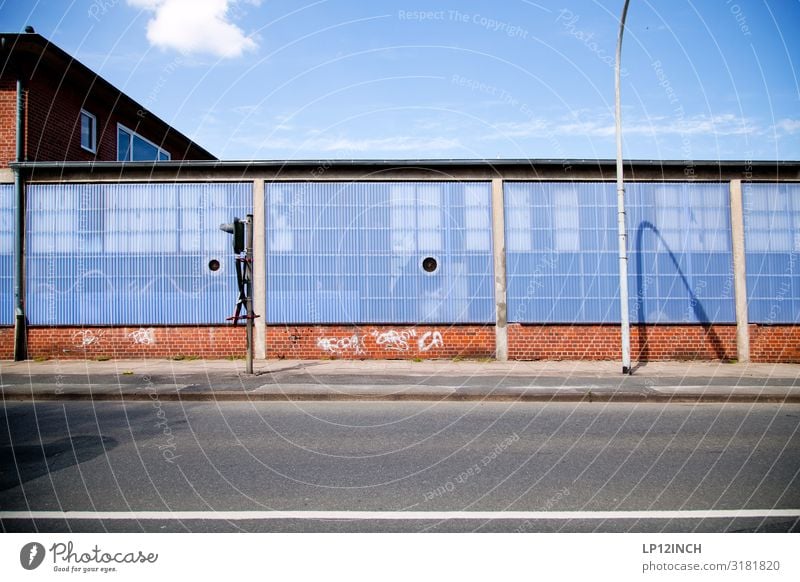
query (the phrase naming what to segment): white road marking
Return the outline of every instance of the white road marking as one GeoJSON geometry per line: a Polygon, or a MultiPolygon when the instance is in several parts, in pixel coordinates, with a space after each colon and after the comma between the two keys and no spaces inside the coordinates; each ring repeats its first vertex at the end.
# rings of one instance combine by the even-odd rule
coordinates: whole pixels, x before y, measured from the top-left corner
{"type": "Polygon", "coordinates": [[[724,519],[743,518],[800,517],[800,509],[790,509],[732,510],[597,511],[218,511],[141,511],[119,512],[61,511],[0,511],[0,520],[23,519],[115,520],[222,520],[229,521],[252,520],[399,520],[403,521],[422,520],[593,520],[624,519],[724,519]]]}

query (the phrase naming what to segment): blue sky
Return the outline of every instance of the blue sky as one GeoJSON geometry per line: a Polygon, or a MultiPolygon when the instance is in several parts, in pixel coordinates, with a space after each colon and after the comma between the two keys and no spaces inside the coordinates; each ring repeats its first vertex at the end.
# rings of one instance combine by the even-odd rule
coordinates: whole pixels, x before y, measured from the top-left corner
{"type": "MultiPolygon", "coordinates": [[[[613,106],[613,62],[621,0],[541,2],[522,0],[489,1],[219,0],[0,0],[0,29],[14,33],[29,25],[222,159],[441,158],[613,158],[615,154],[613,106]]],[[[800,1],[710,0],[662,2],[631,0],[623,52],[622,100],[625,157],[640,159],[800,159],[800,1]]]]}

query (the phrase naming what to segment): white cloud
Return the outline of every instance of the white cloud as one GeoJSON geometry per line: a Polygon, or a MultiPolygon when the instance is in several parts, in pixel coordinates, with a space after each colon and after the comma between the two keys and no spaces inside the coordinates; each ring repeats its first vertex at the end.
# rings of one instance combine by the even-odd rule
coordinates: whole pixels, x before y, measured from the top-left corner
{"type": "Polygon", "coordinates": [[[160,48],[176,50],[184,54],[208,54],[225,58],[239,57],[246,51],[256,49],[256,44],[254,40],[245,35],[244,31],[229,20],[229,12],[239,0],[126,0],[130,6],[153,12],[153,17],[147,22],[147,38],[151,44],[160,48]]]}
{"type": "MultiPolygon", "coordinates": [[[[712,116],[702,114],[678,119],[662,116],[634,119],[623,116],[622,135],[671,135],[675,136],[704,135],[724,136],[739,135],[752,135],[760,131],[751,120],[731,114],[712,116]]],[[[494,124],[495,133],[485,137],[494,139],[551,137],[555,135],[576,137],[613,138],[615,134],[614,117],[601,113],[586,120],[587,115],[575,116],[564,119],[531,119],[522,123],[506,122],[494,124]]],[[[780,127],[787,133],[800,130],[800,123],[789,120],[782,120],[780,127]]]]}
{"type": "Polygon", "coordinates": [[[282,138],[271,135],[267,137],[243,134],[232,138],[233,142],[258,150],[280,150],[290,157],[301,155],[332,155],[344,157],[357,157],[391,153],[395,156],[405,152],[413,152],[417,155],[439,154],[463,147],[459,139],[449,138],[401,135],[383,138],[359,138],[324,136],[318,136],[305,138],[282,138]]]}
{"type": "Polygon", "coordinates": [[[779,132],[785,134],[791,134],[800,133],[800,120],[794,119],[783,119],[775,124],[775,129],[779,132]]]}

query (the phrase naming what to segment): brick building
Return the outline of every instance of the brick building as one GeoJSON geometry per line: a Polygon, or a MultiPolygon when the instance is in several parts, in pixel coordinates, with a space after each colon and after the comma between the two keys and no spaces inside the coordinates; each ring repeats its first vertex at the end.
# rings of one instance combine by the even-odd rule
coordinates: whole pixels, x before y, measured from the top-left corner
{"type": "Polygon", "coordinates": [[[0,169],[8,168],[9,162],[16,159],[17,89],[22,88],[23,161],[117,161],[214,160],[214,156],[39,34],[31,32],[20,34],[0,33],[0,169]]]}

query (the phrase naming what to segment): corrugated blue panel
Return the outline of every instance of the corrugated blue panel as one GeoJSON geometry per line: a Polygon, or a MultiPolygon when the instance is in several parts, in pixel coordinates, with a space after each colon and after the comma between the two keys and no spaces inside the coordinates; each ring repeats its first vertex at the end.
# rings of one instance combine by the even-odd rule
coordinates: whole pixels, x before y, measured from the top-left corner
{"type": "Polygon", "coordinates": [[[219,230],[219,225],[235,216],[244,217],[251,209],[252,187],[249,183],[209,184],[87,184],[33,185],[28,188],[27,230],[27,309],[31,323],[49,325],[103,324],[120,325],[223,323],[233,310],[237,296],[230,236],[219,230]],[[210,259],[218,259],[224,267],[213,274],[207,266],[210,259]]]}
{"type": "Polygon", "coordinates": [[[510,322],[600,322],[618,320],[616,237],[614,185],[599,183],[568,183],[506,182],[505,187],[508,316],[510,322]]]}
{"type": "MultiPolygon", "coordinates": [[[[570,183],[510,182],[505,184],[506,228],[509,321],[529,323],[619,323],[616,192],[614,183],[570,183]]],[[[626,200],[628,220],[630,312],[632,322],[663,323],[734,322],[727,186],[723,184],[628,183],[626,200]]]]}
{"type": "Polygon", "coordinates": [[[729,187],[727,183],[632,183],[625,188],[628,205],[629,258],[631,309],[631,321],[653,323],[735,323],[735,314],[730,226],[729,187]]]}
{"type": "Polygon", "coordinates": [[[3,183],[0,187],[0,325],[11,325],[14,321],[14,303],[13,288],[14,272],[13,263],[15,223],[14,219],[15,189],[13,185],[3,183]]]}
{"type": "Polygon", "coordinates": [[[491,187],[490,183],[418,182],[384,182],[350,183],[332,182],[328,183],[271,183],[266,185],[267,293],[267,321],[271,323],[490,323],[494,321],[493,266],[491,243],[491,187]],[[425,272],[421,262],[431,256],[438,264],[434,272],[425,272]]]}
{"type": "Polygon", "coordinates": [[[743,184],[743,196],[749,321],[755,323],[800,323],[800,184],[743,184]]]}

